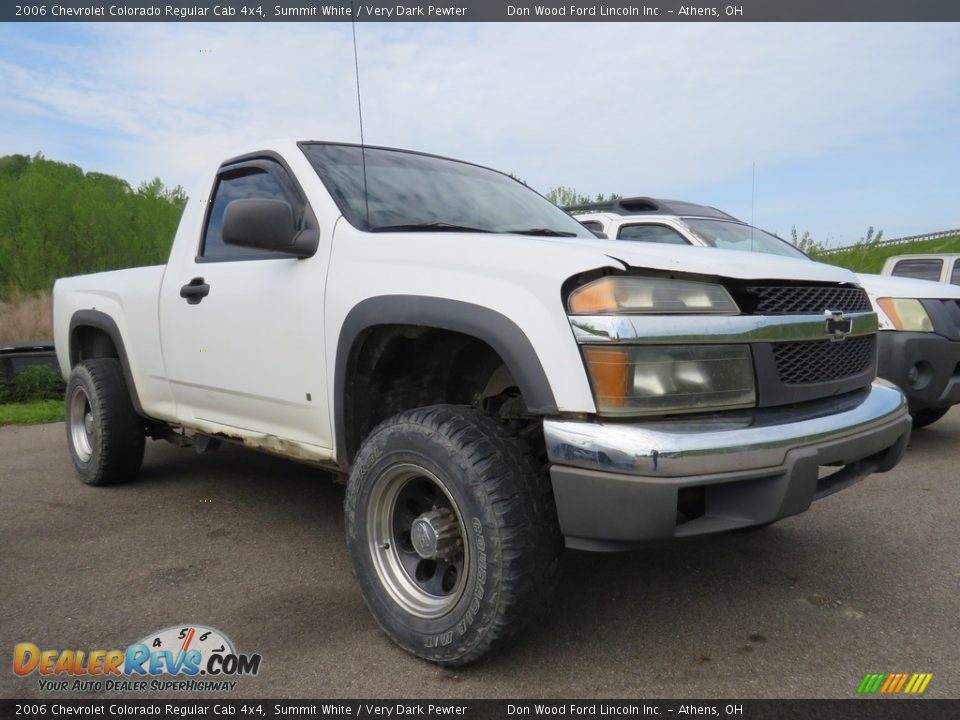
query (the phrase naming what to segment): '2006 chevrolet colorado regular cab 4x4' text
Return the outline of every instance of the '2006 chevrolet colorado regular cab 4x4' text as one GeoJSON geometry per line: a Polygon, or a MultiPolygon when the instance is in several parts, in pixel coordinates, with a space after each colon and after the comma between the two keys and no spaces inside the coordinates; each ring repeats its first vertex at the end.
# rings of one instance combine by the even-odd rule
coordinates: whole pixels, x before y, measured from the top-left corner
{"type": "Polygon", "coordinates": [[[468,663],[517,633],[543,610],[557,577],[561,547],[611,551],[653,541],[765,524],[806,510],[813,501],[900,461],[911,422],[900,391],[875,384],[877,318],[852,273],[804,260],[704,248],[676,249],[601,239],[514,178],[473,164],[402,150],[317,142],[275,142],[226,160],[187,204],[167,264],[58,280],[54,290],[56,348],[67,387],[67,442],[80,479],[92,485],[129,481],[139,471],[147,435],[208,449],[224,439],[339,471],[348,476],[345,506],[347,543],[358,584],[374,617],[395,642],[418,656],[449,665],[468,663]]]}

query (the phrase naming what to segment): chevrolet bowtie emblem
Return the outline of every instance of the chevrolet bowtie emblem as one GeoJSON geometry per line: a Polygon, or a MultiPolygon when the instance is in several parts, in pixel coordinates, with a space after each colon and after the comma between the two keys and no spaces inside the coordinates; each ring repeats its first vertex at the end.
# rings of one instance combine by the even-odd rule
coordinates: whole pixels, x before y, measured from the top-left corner
{"type": "Polygon", "coordinates": [[[826,317],[825,328],[826,333],[832,335],[832,340],[837,341],[842,341],[850,334],[853,328],[853,323],[852,319],[846,317],[842,311],[837,311],[825,310],[826,317]]]}

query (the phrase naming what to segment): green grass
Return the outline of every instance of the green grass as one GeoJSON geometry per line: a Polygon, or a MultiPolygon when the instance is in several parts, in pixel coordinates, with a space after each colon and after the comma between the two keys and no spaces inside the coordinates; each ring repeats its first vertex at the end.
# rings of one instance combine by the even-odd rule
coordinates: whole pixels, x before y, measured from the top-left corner
{"type": "Polygon", "coordinates": [[[64,420],[64,400],[42,400],[32,402],[0,404],[0,426],[15,424],[20,425],[27,425],[59,422],[64,420]]]}
{"type": "Polygon", "coordinates": [[[815,256],[815,259],[828,264],[838,265],[857,272],[879,274],[887,258],[896,255],[920,253],[960,253],[960,236],[915,242],[891,246],[880,246],[859,248],[840,253],[835,253],[827,255],[815,256]]]}

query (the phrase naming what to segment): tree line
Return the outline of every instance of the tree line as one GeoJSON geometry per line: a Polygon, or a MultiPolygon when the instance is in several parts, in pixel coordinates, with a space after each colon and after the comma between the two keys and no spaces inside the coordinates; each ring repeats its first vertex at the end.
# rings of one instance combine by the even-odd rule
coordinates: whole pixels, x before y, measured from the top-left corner
{"type": "Polygon", "coordinates": [[[48,292],[57,277],[165,262],[186,200],[182,187],[168,188],[157,178],[134,189],[121,178],[96,172],[84,172],[79,166],[50,160],[38,154],[34,156],[12,155],[0,157],[0,300],[17,293],[48,292]]]}

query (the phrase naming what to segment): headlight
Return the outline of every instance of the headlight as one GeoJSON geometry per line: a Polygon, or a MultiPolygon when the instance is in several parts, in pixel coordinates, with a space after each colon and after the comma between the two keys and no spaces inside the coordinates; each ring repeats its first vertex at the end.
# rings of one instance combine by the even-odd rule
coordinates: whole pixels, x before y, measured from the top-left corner
{"type": "Polygon", "coordinates": [[[663,314],[684,313],[738,313],[738,307],[724,287],[714,284],[664,278],[624,276],[602,278],[575,289],[568,298],[568,310],[574,314],[659,313],[663,314]]]}
{"type": "Polygon", "coordinates": [[[877,298],[878,304],[897,330],[906,331],[933,332],[934,328],[928,314],[919,300],[910,298],[887,298],[877,298]]]}
{"type": "Polygon", "coordinates": [[[745,345],[687,346],[652,346],[622,347],[584,346],[583,352],[591,379],[598,411],[605,414],[631,415],[660,414],[667,412],[689,412],[754,407],[756,399],[752,359],[749,347],[745,345]]]}

